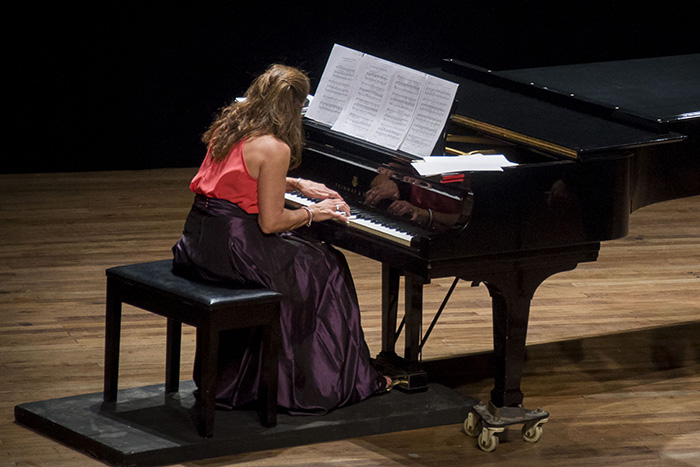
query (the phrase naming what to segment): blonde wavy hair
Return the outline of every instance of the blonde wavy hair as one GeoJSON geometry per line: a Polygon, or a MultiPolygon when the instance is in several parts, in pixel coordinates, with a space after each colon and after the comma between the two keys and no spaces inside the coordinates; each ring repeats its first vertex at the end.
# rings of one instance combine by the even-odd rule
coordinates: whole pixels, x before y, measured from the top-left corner
{"type": "Polygon", "coordinates": [[[302,148],[304,143],[302,127],[301,110],[310,89],[309,79],[305,73],[298,69],[283,65],[276,64],[271,66],[254,80],[245,94],[245,101],[239,102],[235,101],[221,110],[201,139],[207,145],[214,160],[219,161],[225,159],[232,147],[244,139],[271,134],[287,144],[291,151],[290,168],[296,167],[300,163],[302,148]]]}

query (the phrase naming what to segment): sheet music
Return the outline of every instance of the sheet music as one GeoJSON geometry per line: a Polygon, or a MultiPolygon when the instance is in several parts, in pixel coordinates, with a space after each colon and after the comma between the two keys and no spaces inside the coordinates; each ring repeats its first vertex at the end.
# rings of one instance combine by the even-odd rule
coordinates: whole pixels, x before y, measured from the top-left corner
{"type": "Polygon", "coordinates": [[[331,126],[334,124],[350,97],[357,69],[363,53],[335,44],[333,48],[320,82],[314,99],[310,102],[306,115],[309,118],[331,126]]]}
{"type": "Polygon", "coordinates": [[[422,156],[428,156],[434,147],[449,115],[458,85],[454,83],[427,74],[425,84],[418,104],[411,127],[399,149],[411,154],[422,156]]]}
{"type": "Polygon", "coordinates": [[[333,48],[316,93],[306,114],[308,118],[330,125],[332,129],[394,150],[398,149],[419,157],[429,156],[440,136],[452,106],[458,85],[442,79],[366,54],[336,44],[333,48]]]}
{"type": "Polygon", "coordinates": [[[367,140],[385,147],[396,150],[404,140],[411,126],[413,118],[427,75],[409,68],[398,66],[395,70],[390,84],[388,88],[388,95],[384,100],[377,119],[371,130],[367,140]]]}
{"type": "Polygon", "coordinates": [[[368,55],[364,55],[359,65],[355,80],[355,85],[352,89],[350,98],[331,129],[362,139],[366,139],[377,121],[381,109],[395,68],[393,63],[368,55]]]}

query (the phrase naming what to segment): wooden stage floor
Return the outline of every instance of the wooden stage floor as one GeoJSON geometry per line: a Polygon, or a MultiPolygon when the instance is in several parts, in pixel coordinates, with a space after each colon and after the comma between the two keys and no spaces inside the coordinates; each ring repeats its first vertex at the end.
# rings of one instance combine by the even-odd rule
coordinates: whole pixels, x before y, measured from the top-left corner
{"type": "MultiPolygon", "coordinates": [[[[524,443],[518,426],[506,433],[495,452],[485,453],[455,424],[244,453],[181,464],[189,466],[297,466],[320,465],[381,466],[534,465],[700,466],[700,196],[648,206],[632,214],[629,236],[602,244],[599,260],[551,277],[539,288],[532,305],[523,388],[528,408],[542,407],[552,414],[539,443],[524,443]]],[[[97,466],[103,463],[14,423],[14,409],[18,404],[95,393],[102,391],[105,287],[104,270],[110,266],[169,258],[171,245],[177,240],[193,197],[187,187],[195,169],[163,169],[142,171],[0,175],[0,455],[0,466],[97,466]]],[[[465,397],[487,400],[492,383],[489,362],[491,335],[490,299],[485,289],[461,282],[424,349],[423,361],[431,379],[465,397]]],[[[162,384],[165,367],[165,320],[125,305],[119,388],[133,388],[162,384]]],[[[358,291],[366,337],[373,354],[380,350],[379,264],[347,252],[358,291]]],[[[426,326],[450,285],[451,279],[434,280],[425,290],[426,326]]],[[[194,349],[194,332],[184,327],[181,375],[190,376],[194,349]]]]}

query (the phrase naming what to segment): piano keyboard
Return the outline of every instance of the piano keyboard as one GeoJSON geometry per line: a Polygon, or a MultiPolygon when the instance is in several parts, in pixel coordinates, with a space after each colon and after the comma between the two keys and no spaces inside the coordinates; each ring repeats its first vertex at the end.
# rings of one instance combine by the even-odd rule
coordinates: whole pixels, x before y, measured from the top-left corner
{"type": "MultiPolygon", "coordinates": [[[[351,216],[349,218],[348,226],[363,231],[367,232],[400,244],[406,246],[410,246],[414,235],[397,226],[393,226],[387,225],[387,218],[379,219],[368,210],[351,206],[351,216]],[[357,212],[353,215],[352,212],[357,212]]],[[[286,193],[285,198],[289,204],[295,207],[308,206],[315,202],[297,193],[286,193]]]]}

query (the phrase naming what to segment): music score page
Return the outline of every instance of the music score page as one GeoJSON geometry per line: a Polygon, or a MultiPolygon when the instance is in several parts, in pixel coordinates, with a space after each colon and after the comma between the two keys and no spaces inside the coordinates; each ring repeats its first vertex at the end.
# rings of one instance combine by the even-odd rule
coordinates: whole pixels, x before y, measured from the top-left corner
{"type": "Polygon", "coordinates": [[[371,142],[393,150],[400,150],[419,157],[428,157],[438,140],[450,112],[457,88],[457,84],[336,44],[333,48],[315,95],[306,113],[307,117],[330,126],[333,130],[371,142]]]}

